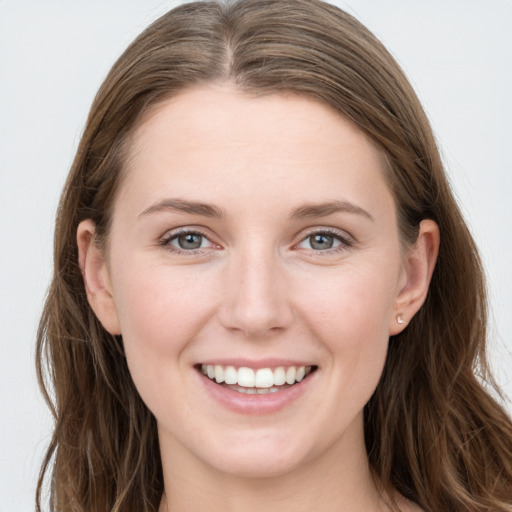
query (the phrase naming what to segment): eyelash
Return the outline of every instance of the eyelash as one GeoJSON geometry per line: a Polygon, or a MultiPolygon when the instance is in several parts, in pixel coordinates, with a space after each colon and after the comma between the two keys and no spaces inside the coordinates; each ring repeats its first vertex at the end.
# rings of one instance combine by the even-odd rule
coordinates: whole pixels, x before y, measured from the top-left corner
{"type": "MultiPolygon", "coordinates": [[[[332,229],[324,228],[311,231],[292,247],[296,247],[310,239],[314,236],[323,236],[333,237],[339,244],[334,247],[321,250],[316,250],[312,248],[306,249],[316,256],[321,257],[348,250],[354,245],[354,241],[346,235],[342,235],[339,231],[332,229]]],[[[165,236],[159,241],[159,245],[163,247],[174,254],[181,255],[193,255],[202,254],[206,248],[186,249],[181,248],[171,245],[172,241],[177,240],[180,236],[189,235],[198,235],[214,246],[217,245],[204,233],[197,229],[181,229],[165,236]]]]}

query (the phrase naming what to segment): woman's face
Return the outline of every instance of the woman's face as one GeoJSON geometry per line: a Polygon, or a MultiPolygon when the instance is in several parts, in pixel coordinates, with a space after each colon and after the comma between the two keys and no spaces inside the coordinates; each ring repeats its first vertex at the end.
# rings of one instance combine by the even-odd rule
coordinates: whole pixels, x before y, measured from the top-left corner
{"type": "Polygon", "coordinates": [[[180,465],[207,468],[229,474],[260,475],[280,474],[314,461],[352,462],[364,454],[362,410],[376,387],[384,365],[389,337],[401,328],[396,319],[408,286],[407,258],[401,251],[393,198],[385,181],[380,156],[366,136],[340,115],[320,103],[302,97],[274,95],[252,98],[226,86],[191,89],[166,102],[137,129],[130,151],[125,178],[115,202],[106,263],[98,256],[94,264],[101,301],[93,306],[105,326],[113,333],[122,333],[129,368],[141,396],[157,420],[163,458],[180,465]]]}

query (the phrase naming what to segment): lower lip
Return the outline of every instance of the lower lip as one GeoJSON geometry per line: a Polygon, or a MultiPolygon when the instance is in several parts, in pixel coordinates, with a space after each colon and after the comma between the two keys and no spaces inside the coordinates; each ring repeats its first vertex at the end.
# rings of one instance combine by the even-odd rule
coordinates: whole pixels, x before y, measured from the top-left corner
{"type": "Polygon", "coordinates": [[[238,392],[218,384],[198,372],[200,378],[207,391],[215,400],[228,409],[237,413],[249,415],[261,415],[274,413],[288,406],[298,399],[306,390],[311,384],[314,379],[316,371],[312,373],[300,382],[274,393],[260,394],[249,394],[238,392]]]}

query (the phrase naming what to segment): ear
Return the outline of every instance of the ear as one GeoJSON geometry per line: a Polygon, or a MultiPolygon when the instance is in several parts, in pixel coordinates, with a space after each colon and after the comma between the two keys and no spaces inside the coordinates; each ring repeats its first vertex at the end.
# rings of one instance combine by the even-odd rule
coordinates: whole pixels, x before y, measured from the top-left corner
{"type": "Polygon", "coordinates": [[[395,335],[404,330],[408,323],[421,307],[425,301],[436,262],[439,249],[440,239],[439,228],[433,220],[423,220],[420,225],[419,233],[416,242],[409,249],[406,255],[404,269],[404,281],[395,302],[394,308],[389,328],[390,335],[395,335]]]}
{"type": "Polygon", "coordinates": [[[114,301],[109,273],[103,250],[98,245],[95,240],[96,226],[92,220],[88,219],[80,223],[77,230],[77,241],[79,256],[79,264],[83,279],[88,301],[95,314],[106,330],[113,335],[121,334],[119,321],[114,301]]]}

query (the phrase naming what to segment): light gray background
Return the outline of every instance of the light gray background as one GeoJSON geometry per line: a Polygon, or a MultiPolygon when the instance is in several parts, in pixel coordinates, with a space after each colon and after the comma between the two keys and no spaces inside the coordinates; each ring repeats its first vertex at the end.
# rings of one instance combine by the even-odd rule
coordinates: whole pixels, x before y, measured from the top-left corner
{"type": "MultiPolygon", "coordinates": [[[[42,453],[48,441],[51,421],[37,389],[33,362],[35,331],[51,269],[53,219],[58,197],[95,92],[117,56],[146,25],[180,1],[134,0],[91,0],[82,3],[59,0],[0,0],[0,377],[0,512],[33,511],[33,493],[42,453]]],[[[349,0],[335,2],[354,14],[380,37],[404,68],[423,101],[437,135],[453,186],[481,249],[488,273],[493,317],[492,332],[492,358],[499,382],[512,397],[512,204],[512,99],[512,0],[349,0]]]]}

